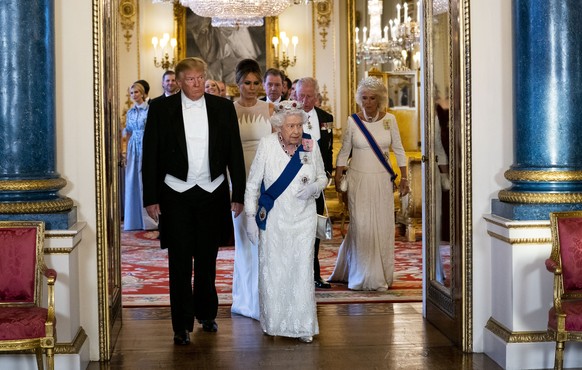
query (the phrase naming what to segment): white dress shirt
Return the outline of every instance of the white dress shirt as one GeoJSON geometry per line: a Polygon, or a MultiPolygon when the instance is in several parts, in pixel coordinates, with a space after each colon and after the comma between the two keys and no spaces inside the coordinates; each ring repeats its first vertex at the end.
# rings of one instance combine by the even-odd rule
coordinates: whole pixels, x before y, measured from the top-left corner
{"type": "Polygon", "coordinates": [[[274,104],[279,103],[281,101],[281,97],[280,97],[275,101],[271,101],[267,95],[266,97],[266,101],[274,104]]]}
{"type": "Polygon", "coordinates": [[[206,191],[212,193],[226,178],[222,174],[213,181],[211,179],[209,160],[209,148],[208,144],[209,126],[204,96],[195,101],[189,100],[182,91],[181,98],[188,157],[188,167],[187,180],[183,181],[167,173],[164,182],[171,188],[177,192],[183,192],[197,185],[206,191]]]}

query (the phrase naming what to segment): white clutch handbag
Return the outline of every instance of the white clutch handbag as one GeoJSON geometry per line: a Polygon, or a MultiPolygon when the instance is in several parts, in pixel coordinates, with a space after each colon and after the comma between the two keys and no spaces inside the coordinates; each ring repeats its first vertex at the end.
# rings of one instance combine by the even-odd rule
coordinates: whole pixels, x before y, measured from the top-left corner
{"type": "Polygon", "coordinates": [[[348,183],[346,174],[344,173],[341,178],[339,186],[339,190],[342,192],[347,192],[348,188],[348,183]]]}

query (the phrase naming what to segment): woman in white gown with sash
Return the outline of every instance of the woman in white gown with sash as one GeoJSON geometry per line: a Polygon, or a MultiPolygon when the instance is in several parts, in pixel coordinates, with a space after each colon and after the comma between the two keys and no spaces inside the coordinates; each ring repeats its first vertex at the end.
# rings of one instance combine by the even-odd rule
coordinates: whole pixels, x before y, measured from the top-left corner
{"type": "MultiPolygon", "coordinates": [[[[350,217],[349,229],[339,249],[336,264],[329,281],[336,282],[347,282],[350,290],[387,290],[393,282],[395,231],[393,186],[390,174],[375,153],[371,145],[353,117],[349,117],[336,163],[335,183],[338,190],[342,175],[351,153],[350,165],[346,175],[348,186],[347,194],[350,217]]],[[[406,158],[395,116],[386,112],[387,90],[382,81],[374,77],[368,77],[360,81],[356,94],[356,101],[362,110],[357,115],[367,131],[373,138],[380,152],[387,158],[390,148],[394,152],[401,174],[399,187],[401,197],[409,193],[406,165],[406,158]]]]}
{"type": "Polygon", "coordinates": [[[319,147],[312,139],[302,137],[304,124],[307,120],[307,115],[295,101],[284,101],[274,105],[277,112],[271,118],[271,122],[277,131],[261,140],[248,177],[245,195],[245,210],[250,240],[259,240],[259,282],[260,322],[263,332],[268,335],[297,338],[309,344],[319,332],[313,277],[314,244],[317,219],[315,199],[328,183],[319,147]],[[259,234],[259,227],[254,222],[257,218],[262,228],[259,234]],[[275,195],[266,200],[263,199],[273,191],[275,195]]]}

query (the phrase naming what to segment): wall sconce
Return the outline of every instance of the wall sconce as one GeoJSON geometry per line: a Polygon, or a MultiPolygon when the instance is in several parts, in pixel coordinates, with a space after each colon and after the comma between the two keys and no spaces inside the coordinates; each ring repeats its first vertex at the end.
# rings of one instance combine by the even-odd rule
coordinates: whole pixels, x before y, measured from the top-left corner
{"type": "Polygon", "coordinates": [[[288,67],[292,67],[296,65],[297,58],[296,57],[296,50],[298,42],[298,36],[292,36],[291,41],[293,48],[293,60],[290,60],[289,55],[289,45],[290,41],[285,32],[280,32],[279,37],[275,36],[272,39],[272,44],[274,48],[274,63],[275,67],[283,70],[285,74],[287,74],[286,70],[288,67]],[[281,52],[283,56],[279,57],[279,52],[281,52]]]}
{"type": "Polygon", "coordinates": [[[154,36],[152,39],[152,44],[154,48],[154,63],[155,67],[160,67],[166,70],[173,68],[175,65],[175,48],[177,45],[177,41],[174,37],[170,39],[169,33],[164,33],[161,39],[154,36]],[[158,43],[160,48],[161,59],[158,63],[157,54],[158,56],[158,43]],[[172,57],[170,62],[170,47],[172,57]]]}

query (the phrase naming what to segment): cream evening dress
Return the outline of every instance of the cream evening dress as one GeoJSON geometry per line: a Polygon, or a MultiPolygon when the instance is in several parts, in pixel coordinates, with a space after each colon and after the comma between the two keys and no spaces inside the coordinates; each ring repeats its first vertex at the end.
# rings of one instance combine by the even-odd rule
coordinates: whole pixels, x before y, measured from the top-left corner
{"type": "MultiPolygon", "coordinates": [[[[352,158],[347,172],[348,190],[348,204],[350,215],[349,229],[340,247],[335,268],[328,281],[339,282],[347,282],[350,290],[387,290],[393,282],[395,229],[393,188],[389,174],[374,153],[365,137],[352,118],[349,117],[341,148],[337,158],[337,166],[346,166],[350,152],[352,151],[352,158]]],[[[382,151],[386,153],[391,147],[396,156],[398,167],[406,166],[406,158],[395,117],[389,113],[383,118],[371,123],[363,122],[375,139],[382,151]]]]}
{"type": "MultiPolygon", "coordinates": [[[[246,217],[242,214],[233,219],[235,243],[235,249],[231,312],[253,318],[259,320],[258,266],[258,246],[251,243],[246,232],[246,217]]],[[[236,102],[234,104],[237,114],[247,176],[255,156],[259,140],[272,132],[270,121],[269,103],[258,100],[253,107],[245,107],[236,102]]]]}
{"type": "MultiPolygon", "coordinates": [[[[311,197],[306,200],[299,199],[296,195],[300,188],[312,183],[317,183],[317,195],[326,187],[327,179],[321,154],[317,145],[313,145],[309,162],[303,165],[290,184],[276,200],[267,218],[266,229],[260,231],[259,252],[259,283],[260,321],[262,329],[268,335],[298,338],[312,336],[319,333],[313,278],[313,267],[315,232],[317,219],[315,198],[311,197]]],[[[289,155],[282,149],[277,132],[261,140],[248,178],[245,196],[245,214],[256,215],[261,183],[268,189],[283,171],[290,160],[289,155]]]]}

